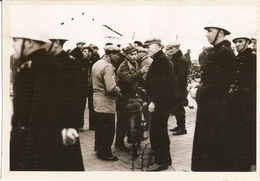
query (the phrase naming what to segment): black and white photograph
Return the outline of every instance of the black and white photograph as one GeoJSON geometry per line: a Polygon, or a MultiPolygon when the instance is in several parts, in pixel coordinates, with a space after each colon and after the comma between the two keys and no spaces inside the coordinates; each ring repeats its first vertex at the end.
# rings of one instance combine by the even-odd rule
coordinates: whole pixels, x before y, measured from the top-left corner
{"type": "Polygon", "coordinates": [[[170,179],[174,180],[243,181],[260,181],[259,166],[259,145],[257,140],[259,127],[257,123],[257,44],[259,21],[259,1],[212,0],[117,0],[113,1],[93,0],[58,1],[29,0],[25,1],[5,0],[2,4],[2,115],[1,141],[2,145],[1,170],[1,179],[52,180],[121,180],[144,179],[155,180],[170,179]]]}

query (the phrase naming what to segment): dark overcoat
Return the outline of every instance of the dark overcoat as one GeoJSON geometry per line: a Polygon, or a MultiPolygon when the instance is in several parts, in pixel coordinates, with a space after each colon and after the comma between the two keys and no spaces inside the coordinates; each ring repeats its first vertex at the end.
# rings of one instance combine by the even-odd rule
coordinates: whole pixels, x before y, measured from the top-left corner
{"type": "Polygon", "coordinates": [[[256,163],[256,55],[252,53],[252,49],[248,48],[240,53],[236,56],[236,67],[235,80],[231,92],[229,102],[229,117],[233,124],[233,127],[237,129],[234,131],[233,144],[235,151],[233,155],[237,165],[237,169],[243,171],[251,171],[251,164],[256,163]]]}
{"type": "Polygon", "coordinates": [[[192,154],[192,171],[230,171],[231,168],[230,161],[232,155],[230,146],[231,128],[227,120],[227,100],[231,84],[234,79],[234,70],[235,56],[231,48],[231,44],[227,39],[212,48],[207,56],[201,64],[201,86],[197,89],[196,101],[198,106],[192,154]]]}
{"type": "Polygon", "coordinates": [[[14,87],[13,109],[10,153],[11,169],[18,170],[43,171],[49,171],[60,170],[60,162],[61,158],[62,138],[61,138],[62,122],[60,116],[61,101],[60,96],[62,91],[61,86],[61,69],[59,63],[53,60],[48,54],[45,49],[40,49],[30,54],[22,63],[15,78],[14,87]],[[29,135],[29,139],[21,139],[21,137],[28,138],[29,135]],[[16,161],[19,162],[17,167],[16,161]]]}
{"type": "Polygon", "coordinates": [[[179,50],[172,56],[172,60],[171,60],[174,66],[174,80],[173,78],[174,84],[174,88],[175,96],[176,100],[184,101],[186,99],[187,95],[187,85],[188,87],[187,78],[188,74],[189,62],[186,57],[182,54],[181,50],[179,50]]]}
{"type": "Polygon", "coordinates": [[[156,106],[158,106],[165,105],[162,107],[167,107],[171,108],[172,103],[174,98],[173,93],[174,88],[173,83],[173,65],[170,60],[168,60],[164,53],[160,51],[155,54],[153,59],[154,59],[153,63],[150,65],[149,70],[146,77],[145,84],[145,88],[147,92],[147,103],[154,102],[156,106]]]}
{"type": "MultiPolygon", "coordinates": [[[[62,50],[59,54],[54,57],[60,64],[62,68],[62,93],[61,91],[62,99],[62,107],[60,116],[63,124],[63,128],[73,128],[77,130],[80,126],[81,123],[77,116],[77,108],[79,92],[78,89],[79,80],[78,73],[78,64],[76,60],[68,55],[68,53],[62,50]]],[[[83,171],[84,169],[80,144],[80,140],[76,140],[78,141],[73,145],[63,146],[63,151],[61,155],[63,154],[63,159],[60,161],[63,163],[61,169],[68,171],[83,171]]]]}

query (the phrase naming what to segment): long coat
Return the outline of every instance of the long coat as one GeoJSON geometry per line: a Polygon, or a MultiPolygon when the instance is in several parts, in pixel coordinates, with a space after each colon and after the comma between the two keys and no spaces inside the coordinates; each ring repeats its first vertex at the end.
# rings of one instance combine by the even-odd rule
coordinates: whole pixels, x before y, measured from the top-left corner
{"type": "Polygon", "coordinates": [[[62,126],[62,121],[60,116],[61,102],[60,96],[62,91],[61,86],[61,69],[59,64],[48,55],[45,49],[40,49],[30,54],[22,63],[15,78],[14,85],[13,112],[10,151],[11,170],[47,171],[61,170],[61,165],[60,161],[63,159],[61,154],[62,142],[61,134],[62,126]],[[15,162],[23,166],[21,167],[17,166],[15,162]]]}
{"type": "Polygon", "coordinates": [[[237,128],[234,135],[233,142],[235,151],[233,155],[236,161],[238,170],[246,171],[250,171],[252,163],[255,163],[256,159],[256,55],[252,53],[252,49],[248,48],[247,49],[239,53],[236,58],[236,73],[235,80],[233,84],[230,96],[229,103],[229,117],[233,124],[233,128],[237,128]],[[247,164],[247,168],[245,167],[247,164]]]}
{"type": "Polygon", "coordinates": [[[174,91],[176,100],[184,101],[186,99],[187,95],[187,84],[188,86],[187,80],[189,64],[189,62],[185,56],[184,57],[182,53],[179,49],[172,57],[172,60],[171,60],[174,66],[174,91]]]}
{"type": "Polygon", "coordinates": [[[231,142],[230,138],[232,134],[230,129],[230,125],[227,120],[227,100],[231,84],[234,79],[234,70],[235,56],[231,48],[231,43],[227,40],[225,40],[216,45],[210,50],[208,55],[201,64],[201,86],[197,89],[196,101],[198,105],[196,123],[193,146],[192,157],[192,171],[227,171],[232,170],[231,161],[232,150],[230,147],[231,142]]]}
{"type": "MultiPolygon", "coordinates": [[[[80,121],[77,116],[77,108],[79,92],[78,86],[79,82],[78,73],[78,64],[76,60],[68,55],[68,53],[62,50],[59,54],[54,57],[60,64],[62,68],[62,105],[61,114],[60,114],[62,122],[62,126],[65,128],[73,128],[77,130],[80,126],[80,121]]],[[[84,171],[84,167],[83,163],[81,150],[80,145],[80,141],[79,140],[73,145],[63,146],[63,151],[62,153],[66,159],[60,160],[63,162],[62,166],[62,170],[71,171],[84,171]]]]}

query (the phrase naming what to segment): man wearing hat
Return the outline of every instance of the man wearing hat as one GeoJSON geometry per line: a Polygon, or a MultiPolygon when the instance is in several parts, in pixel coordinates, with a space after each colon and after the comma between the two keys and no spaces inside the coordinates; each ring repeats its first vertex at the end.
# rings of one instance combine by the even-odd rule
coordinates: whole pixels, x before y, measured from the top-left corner
{"type": "Polygon", "coordinates": [[[61,67],[47,52],[44,46],[49,41],[47,37],[45,37],[40,28],[30,26],[30,28],[22,29],[27,26],[20,27],[12,27],[11,32],[11,37],[13,38],[14,58],[20,60],[20,62],[14,82],[13,114],[11,123],[12,125],[10,145],[10,171],[58,171],[62,170],[60,159],[64,159],[61,154],[62,142],[62,135],[61,133],[63,124],[60,115],[61,101],[60,97],[62,89],[60,80],[61,78],[61,67]],[[16,31],[18,32],[12,32],[12,30],[16,31]]]}
{"type": "Polygon", "coordinates": [[[229,104],[229,114],[230,118],[234,123],[233,127],[238,129],[234,133],[235,137],[234,142],[235,146],[233,154],[237,171],[251,171],[251,164],[256,164],[256,88],[256,55],[252,53],[252,49],[248,47],[252,41],[250,37],[246,33],[240,32],[232,39],[238,53],[236,57],[236,69],[235,80],[231,86],[229,104]]]}
{"type": "Polygon", "coordinates": [[[101,59],[94,64],[92,68],[93,95],[93,99],[94,109],[97,113],[96,119],[95,136],[95,149],[97,152],[97,157],[102,160],[115,161],[119,160],[115,155],[114,157],[111,150],[111,146],[113,142],[115,131],[115,123],[116,101],[117,97],[121,97],[121,92],[120,88],[116,84],[116,76],[114,70],[115,70],[114,65],[117,61],[119,57],[118,54],[120,50],[117,46],[109,45],[104,48],[105,54],[102,59],[101,59]]]}
{"type": "Polygon", "coordinates": [[[214,47],[208,52],[208,56],[201,62],[201,82],[192,84],[189,87],[190,94],[196,101],[198,106],[195,131],[193,144],[192,159],[192,165],[191,169],[194,171],[236,171],[235,163],[232,157],[234,154],[233,146],[234,124],[234,120],[228,118],[228,100],[230,87],[234,80],[235,70],[235,56],[231,46],[231,42],[225,39],[225,36],[230,34],[230,33],[225,26],[223,19],[219,19],[219,21],[211,21],[209,25],[204,28],[207,31],[206,36],[209,43],[214,47]]]}
{"type": "Polygon", "coordinates": [[[76,43],[76,47],[70,52],[71,57],[72,56],[78,61],[83,57],[82,52],[83,47],[85,44],[85,42],[81,41],[80,41],[76,43]]]}
{"type": "Polygon", "coordinates": [[[122,99],[118,99],[117,104],[117,116],[117,121],[116,138],[115,147],[119,149],[124,151],[128,150],[124,143],[124,138],[128,130],[129,126],[129,118],[130,120],[129,114],[128,114],[124,111],[124,107],[126,107],[127,103],[130,98],[134,98],[136,94],[137,86],[138,81],[139,81],[143,80],[143,76],[148,70],[148,66],[144,66],[142,69],[138,70],[138,65],[136,61],[137,55],[137,51],[135,47],[131,44],[129,44],[124,50],[125,60],[122,62],[117,71],[117,79],[118,77],[117,83],[121,91],[123,97],[122,99]]]}
{"type": "Polygon", "coordinates": [[[147,96],[148,109],[151,113],[150,140],[152,149],[154,154],[155,162],[147,171],[158,171],[167,169],[170,164],[171,166],[170,146],[170,142],[167,128],[171,105],[173,101],[173,66],[161,49],[161,39],[148,39],[143,45],[148,48],[148,56],[153,56],[153,61],[146,76],[145,85],[147,96]]]}
{"type": "Polygon", "coordinates": [[[90,47],[91,47],[93,51],[92,56],[97,60],[101,59],[100,58],[100,56],[98,52],[99,49],[98,46],[91,44],[90,43],[90,47]]]}
{"type": "Polygon", "coordinates": [[[188,103],[187,97],[188,91],[187,93],[187,88],[188,84],[187,81],[189,66],[189,62],[187,58],[183,55],[181,50],[180,49],[180,43],[178,42],[174,42],[169,45],[169,46],[172,56],[171,62],[173,63],[174,69],[174,74],[173,78],[174,84],[174,92],[175,100],[173,108],[171,113],[174,115],[177,121],[177,127],[174,128],[169,131],[173,131],[173,135],[178,135],[187,134],[185,123],[186,121],[185,111],[184,106],[187,106],[187,101],[188,103]]]}
{"type": "Polygon", "coordinates": [[[62,68],[62,80],[61,78],[62,86],[61,92],[62,96],[62,103],[63,103],[61,112],[61,116],[63,123],[63,127],[64,127],[62,131],[63,135],[63,141],[65,146],[63,146],[63,153],[64,157],[62,167],[63,165],[64,170],[69,171],[84,171],[84,167],[83,163],[81,150],[78,132],[77,131],[81,124],[79,118],[78,120],[77,112],[79,92],[78,91],[79,82],[78,77],[78,64],[76,60],[65,51],[64,52],[63,47],[64,43],[68,40],[65,35],[63,35],[60,33],[55,35],[54,32],[49,38],[51,41],[51,43],[48,43],[48,52],[53,56],[55,60],[59,62],[62,68]]]}

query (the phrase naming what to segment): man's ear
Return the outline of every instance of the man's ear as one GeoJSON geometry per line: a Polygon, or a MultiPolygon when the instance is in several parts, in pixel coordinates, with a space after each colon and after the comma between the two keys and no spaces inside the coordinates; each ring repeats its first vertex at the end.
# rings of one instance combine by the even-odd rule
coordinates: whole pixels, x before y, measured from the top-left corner
{"type": "Polygon", "coordinates": [[[29,49],[33,47],[35,42],[33,40],[29,39],[25,39],[24,46],[29,49]]]}

